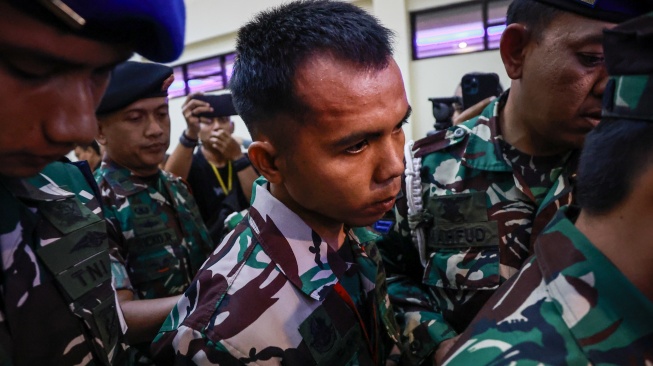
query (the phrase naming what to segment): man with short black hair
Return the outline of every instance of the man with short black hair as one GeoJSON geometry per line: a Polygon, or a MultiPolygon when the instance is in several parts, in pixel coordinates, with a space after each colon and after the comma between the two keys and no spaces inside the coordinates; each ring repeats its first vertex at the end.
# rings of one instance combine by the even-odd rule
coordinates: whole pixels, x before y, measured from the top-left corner
{"type": "Polygon", "coordinates": [[[611,78],[606,89],[602,121],[586,138],[579,164],[576,196],[579,207],[563,207],[535,243],[534,254],[518,273],[493,296],[454,346],[447,365],[531,363],[552,365],[651,364],[653,360],[653,245],[653,124],[653,13],[622,24],[605,34],[605,55],[607,68],[611,78]]]}
{"type": "Polygon", "coordinates": [[[381,218],[392,206],[400,188],[400,179],[403,168],[404,124],[410,113],[400,71],[392,57],[391,32],[365,11],[344,1],[295,1],[262,13],[238,31],[237,56],[230,85],[236,109],[247,125],[254,140],[248,151],[253,165],[264,176],[255,182],[249,214],[222,241],[167,319],[152,347],[159,364],[385,365],[388,359],[398,357],[396,325],[385,287],[385,273],[374,241],[377,237],[363,228],[381,218]]]}
{"type": "Polygon", "coordinates": [[[389,291],[413,363],[418,364],[435,355],[436,364],[452,343],[451,339],[464,330],[477,312],[500,285],[515,274],[532,252],[535,239],[561,206],[571,203],[578,155],[586,134],[600,121],[601,101],[607,80],[601,41],[604,29],[653,9],[651,1],[628,0],[579,1],[575,0],[513,0],[507,11],[508,23],[500,42],[500,54],[508,76],[512,79],[510,89],[494,101],[477,117],[409,145],[406,152],[406,201],[398,203],[398,238],[380,244],[389,274],[389,291]]]}
{"type": "Polygon", "coordinates": [[[172,68],[159,64],[128,61],[117,66],[113,72],[110,83],[97,111],[99,126],[97,140],[106,150],[102,165],[94,174],[101,192],[105,214],[117,234],[114,239],[122,261],[114,260],[111,267],[115,287],[129,330],[127,334],[129,342],[138,350],[137,361],[141,364],[153,364],[149,357],[149,345],[164,320],[214,247],[199,213],[194,199],[181,179],[158,169],[169,145],[170,122],[168,107],[167,91],[174,78],[172,68]]]}
{"type": "Polygon", "coordinates": [[[122,335],[126,328],[111,285],[110,247],[96,184],[86,163],[70,164],[55,162],[73,149],[76,144],[88,144],[96,136],[97,124],[94,112],[106,88],[112,67],[130,57],[135,51],[153,60],[169,62],[177,58],[183,49],[184,27],[184,6],[181,0],[102,1],[92,2],[66,0],[56,1],[0,0],[0,177],[0,247],[2,254],[0,291],[0,362],[4,365],[123,365],[128,363],[127,349],[122,335]]]}

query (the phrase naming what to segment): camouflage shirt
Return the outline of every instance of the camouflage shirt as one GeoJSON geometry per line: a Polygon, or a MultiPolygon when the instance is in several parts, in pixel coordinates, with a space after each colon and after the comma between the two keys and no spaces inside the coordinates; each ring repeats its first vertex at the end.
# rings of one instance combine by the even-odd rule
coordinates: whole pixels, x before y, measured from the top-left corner
{"type": "Polygon", "coordinates": [[[379,254],[373,241],[377,237],[364,229],[348,230],[348,239],[341,249],[351,251],[352,262],[348,263],[296,215],[269,193],[266,180],[260,178],[255,182],[250,212],[236,228],[227,235],[206,263],[164,324],[153,344],[157,364],[239,365],[244,364],[271,365],[382,365],[389,350],[398,338],[398,331],[385,287],[385,275],[379,254]]]}
{"type": "Polygon", "coordinates": [[[653,363],[653,303],[638,290],[574,225],[570,218],[570,211],[563,208],[539,238],[535,247],[535,255],[529,259],[520,272],[496,293],[461,337],[450,354],[448,365],[500,365],[516,364],[575,365],[643,365],[653,363]]]}
{"type": "Polygon", "coordinates": [[[430,354],[443,341],[462,331],[501,283],[516,273],[531,252],[534,239],[554,215],[558,208],[571,201],[571,180],[576,168],[578,151],[574,151],[554,157],[537,158],[521,153],[504,141],[499,130],[499,114],[507,98],[507,93],[487,107],[478,117],[407,146],[407,169],[405,185],[405,199],[398,199],[396,231],[380,244],[389,276],[388,289],[414,363],[418,363],[430,354]]]}
{"type": "Polygon", "coordinates": [[[126,348],[122,335],[126,330],[111,283],[110,259],[107,226],[95,194],[97,189],[87,165],[78,168],[73,165],[55,162],[49,165],[38,175],[24,179],[0,177],[0,246],[2,253],[2,265],[0,305],[0,365],[125,365],[126,348]]]}
{"type": "Polygon", "coordinates": [[[100,188],[106,217],[118,230],[117,245],[124,261],[111,263],[116,289],[131,289],[139,299],[148,299],[159,298],[181,294],[186,289],[213,247],[194,200],[181,180],[163,171],[152,177],[143,178],[131,174],[129,170],[107,159],[94,174],[100,188]]]}

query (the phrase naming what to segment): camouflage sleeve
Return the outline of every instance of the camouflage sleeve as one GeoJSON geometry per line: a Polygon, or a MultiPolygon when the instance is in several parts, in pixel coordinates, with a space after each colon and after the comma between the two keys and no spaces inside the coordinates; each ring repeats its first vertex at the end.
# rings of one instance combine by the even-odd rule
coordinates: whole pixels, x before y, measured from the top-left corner
{"type": "Polygon", "coordinates": [[[569,332],[562,320],[552,318],[546,314],[557,314],[558,311],[548,297],[542,275],[532,256],[519,273],[504,283],[487,303],[450,350],[444,363],[448,366],[477,364],[482,365],[490,364],[559,365],[563,364],[572,365],[587,364],[587,360],[567,359],[566,352],[556,352],[567,342],[574,337],[564,336],[569,332]]]}
{"type": "MultiPolygon", "coordinates": [[[[215,319],[209,319],[219,304],[219,300],[214,300],[212,296],[220,293],[220,289],[225,289],[224,277],[218,275],[214,277],[212,271],[200,271],[194,281],[181,297],[164,322],[151,346],[151,352],[156,365],[245,365],[230,353],[223,343],[214,341],[208,338],[204,331],[215,326],[215,319]],[[199,289],[208,289],[203,292],[199,289]]],[[[207,260],[206,267],[210,265],[221,258],[221,256],[212,256],[207,260]]]]}
{"type": "Polygon", "coordinates": [[[127,289],[133,292],[134,290],[128,276],[128,274],[125,263],[123,251],[125,240],[124,236],[120,228],[116,214],[115,207],[103,199],[102,204],[104,217],[107,224],[107,230],[110,253],[112,280],[113,286],[115,290],[120,290],[127,289]]]}
{"type": "Polygon", "coordinates": [[[167,319],[159,333],[152,343],[151,349],[154,359],[156,365],[223,365],[227,366],[234,365],[243,365],[245,364],[229,353],[223,344],[209,340],[203,333],[183,325],[171,331],[166,331],[167,325],[175,318],[176,307],[167,319]]]}
{"type": "Polygon", "coordinates": [[[395,211],[396,221],[394,229],[377,243],[383,257],[384,264],[387,274],[387,285],[389,294],[401,332],[401,338],[406,357],[410,360],[410,364],[420,364],[430,356],[437,348],[441,342],[456,336],[455,332],[444,320],[436,305],[429,287],[422,284],[422,280],[424,268],[421,263],[418,251],[413,244],[405,217],[399,201],[395,211]]]}

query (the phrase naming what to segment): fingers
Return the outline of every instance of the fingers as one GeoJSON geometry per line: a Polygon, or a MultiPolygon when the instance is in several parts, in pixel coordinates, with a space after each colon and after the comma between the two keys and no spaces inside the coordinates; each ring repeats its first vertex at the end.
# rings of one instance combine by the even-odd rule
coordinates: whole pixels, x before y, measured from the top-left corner
{"type": "Polygon", "coordinates": [[[200,95],[203,93],[195,93],[189,95],[182,106],[182,112],[188,124],[194,123],[198,123],[202,122],[209,123],[211,118],[203,117],[198,116],[203,113],[212,112],[213,108],[206,102],[196,99],[192,98],[198,95],[200,95]]]}
{"type": "Polygon", "coordinates": [[[488,98],[487,98],[470,107],[465,110],[460,114],[453,120],[453,124],[455,125],[459,124],[479,115],[484,109],[493,100],[497,98],[493,96],[488,98]]]}

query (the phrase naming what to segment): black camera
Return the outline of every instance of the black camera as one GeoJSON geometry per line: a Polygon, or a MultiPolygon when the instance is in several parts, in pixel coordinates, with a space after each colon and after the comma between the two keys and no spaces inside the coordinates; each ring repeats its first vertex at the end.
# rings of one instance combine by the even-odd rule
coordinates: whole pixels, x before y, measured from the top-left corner
{"type": "Polygon", "coordinates": [[[436,131],[439,130],[446,129],[452,126],[453,122],[452,118],[455,111],[461,108],[462,104],[462,99],[457,96],[452,97],[430,98],[429,99],[432,103],[432,108],[433,116],[435,119],[434,127],[436,131]]]}

